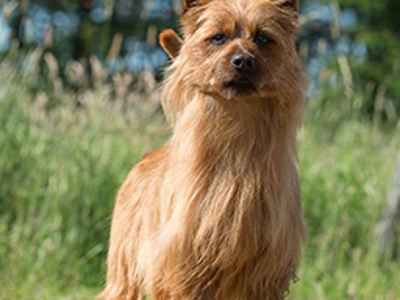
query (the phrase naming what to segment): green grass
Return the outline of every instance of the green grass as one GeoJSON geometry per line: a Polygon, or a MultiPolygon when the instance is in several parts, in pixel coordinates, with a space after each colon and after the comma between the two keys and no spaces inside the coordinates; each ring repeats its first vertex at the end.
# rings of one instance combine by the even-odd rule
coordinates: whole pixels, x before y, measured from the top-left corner
{"type": "MultiPolygon", "coordinates": [[[[7,79],[0,78],[0,170],[0,299],[69,299],[92,299],[101,289],[106,271],[104,262],[106,256],[110,217],[116,192],[131,167],[147,152],[159,146],[167,136],[161,115],[149,119],[139,105],[126,103],[121,105],[113,101],[113,96],[106,87],[96,91],[81,91],[71,100],[71,94],[50,92],[33,97],[29,89],[32,79],[7,73],[7,79]]],[[[300,281],[292,286],[290,299],[400,299],[400,285],[396,284],[400,276],[400,264],[383,257],[375,250],[378,242],[374,230],[385,201],[397,152],[398,138],[371,127],[368,123],[349,120],[332,130],[327,122],[321,122],[306,111],[304,127],[299,134],[300,172],[305,216],[309,234],[309,240],[299,272],[300,281]]],[[[141,95],[138,101],[146,101],[146,95],[141,95]]]]}
{"type": "Polygon", "coordinates": [[[391,137],[362,123],[349,121],[340,127],[332,140],[320,134],[325,130],[329,133],[329,128],[320,128],[315,120],[306,123],[299,137],[299,145],[300,159],[302,166],[300,170],[304,210],[309,236],[308,246],[305,250],[299,274],[300,282],[292,287],[292,299],[398,299],[400,295],[400,287],[395,283],[400,276],[400,263],[391,261],[377,251],[379,239],[375,234],[375,229],[386,200],[387,192],[390,186],[392,172],[396,158],[398,138],[391,137]]]}
{"type": "MultiPolygon", "coordinates": [[[[26,87],[28,83],[21,79],[16,85],[10,81],[3,86],[5,90],[0,103],[0,268],[0,299],[60,299],[72,295],[78,295],[77,288],[94,288],[98,292],[106,272],[104,264],[109,230],[110,217],[116,192],[129,170],[144,153],[160,145],[165,135],[165,130],[161,130],[160,117],[155,117],[152,125],[144,126],[145,118],[140,116],[140,109],[134,106],[123,109],[111,100],[105,89],[96,93],[86,92],[80,96],[81,105],[70,104],[61,100],[55,108],[41,108],[40,103],[47,102],[44,95],[32,99],[26,87]]],[[[79,296],[70,296],[74,299],[84,299],[79,296]]]]}

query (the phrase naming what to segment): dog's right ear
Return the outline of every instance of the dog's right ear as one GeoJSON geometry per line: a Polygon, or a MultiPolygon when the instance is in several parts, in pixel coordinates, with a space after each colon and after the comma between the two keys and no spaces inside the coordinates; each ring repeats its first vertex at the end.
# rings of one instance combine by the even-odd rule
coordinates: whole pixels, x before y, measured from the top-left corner
{"type": "Polygon", "coordinates": [[[179,37],[175,32],[174,30],[170,29],[165,29],[159,36],[160,43],[163,48],[173,60],[179,53],[182,45],[182,41],[179,37]]]}
{"type": "Polygon", "coordinates": [[[183,0],[182,3],[182,11],[181,15],[183,15],[187,10],[193,6],[196,1],[197,3],[197,0],[183,0]]]}
{"type": "Polygon", "coordinates": [[[191,8],[195,6],[200,6],[205,4],[209,2],[211,2],[211,0],[183,0],[182,3],[182,11],[181,16],[182,16],[191,8]]]}
{"type": "Polygon", "coordinates": [[[203,13],[208,4],[215,0],[183,0],[182,3],[181,24],[183,27],[182,33],[184,38],[185,39],[195,32],[197,30],[201,23],[197,22],[198,19],[203,13]]]}

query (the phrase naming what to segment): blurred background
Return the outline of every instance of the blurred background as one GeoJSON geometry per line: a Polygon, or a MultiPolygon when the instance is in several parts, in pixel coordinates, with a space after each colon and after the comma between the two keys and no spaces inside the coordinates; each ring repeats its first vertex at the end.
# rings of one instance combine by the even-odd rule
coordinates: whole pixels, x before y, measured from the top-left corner
{"type": "MultiPolygon", "coordinates": [[[[130,169],[145,153],[161,145],[167,138],[170,131],[161,111],[159,84],[169,57],[159,46],[158,35],[165,27],[178,30],[181,0],[0,0],[0,299],[92,299],[104,284],[110,220],[116,192],[130,169]]],[[[297,47],[312,85],[305,100],[304,124],[298,135],[299,163],[305,217],[310,238],[298,274],[300,281],[292,287],[289,299],[400,299],[399,277],[400,195],[399,115],[400,111],[400,0],[302,0],[300,4],[300,25],[297,47]]]]}

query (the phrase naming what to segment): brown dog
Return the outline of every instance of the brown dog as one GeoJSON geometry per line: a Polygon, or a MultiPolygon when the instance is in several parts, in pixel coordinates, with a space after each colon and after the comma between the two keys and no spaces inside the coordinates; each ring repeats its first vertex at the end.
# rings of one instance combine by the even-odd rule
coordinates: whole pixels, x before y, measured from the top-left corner
{"type": "Polygon", "coordinates": [[[174,134],[163,147],[148,154],[132,170],[118,193],[112,223],[106,288],[100,297],[117,300],[142,299],[149,294],[153,300],[198,300],[219,299],[276,300],[284,298],[299,262],[302,242],[306,235],[302,217],[301,198],[294,158],[296,154],[295,134],[302,117],[302,99],[307,87],[307,82],[295,49],[294,39],[297,28],[297,0],[184,0],[181,20],[183,27],[183,41],[175,35],[171,43],[161,37],[163,45],[174,59],[166,75],[163,97],[163,107],[174,128],[174,134]]]}

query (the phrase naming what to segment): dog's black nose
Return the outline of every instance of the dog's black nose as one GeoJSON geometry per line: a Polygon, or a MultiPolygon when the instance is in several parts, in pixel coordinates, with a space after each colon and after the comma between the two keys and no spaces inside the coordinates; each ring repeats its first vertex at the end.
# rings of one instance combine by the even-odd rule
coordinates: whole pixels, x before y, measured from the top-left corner
{"type": "Polygon", "coordinates": [[[231,63],[234,68],[241,73],[245,73],[245,72],[249,71],[255,67],[255,61],[253,57],[248,53],[244,52],[240,50],[231,58],[231,63]]]}

